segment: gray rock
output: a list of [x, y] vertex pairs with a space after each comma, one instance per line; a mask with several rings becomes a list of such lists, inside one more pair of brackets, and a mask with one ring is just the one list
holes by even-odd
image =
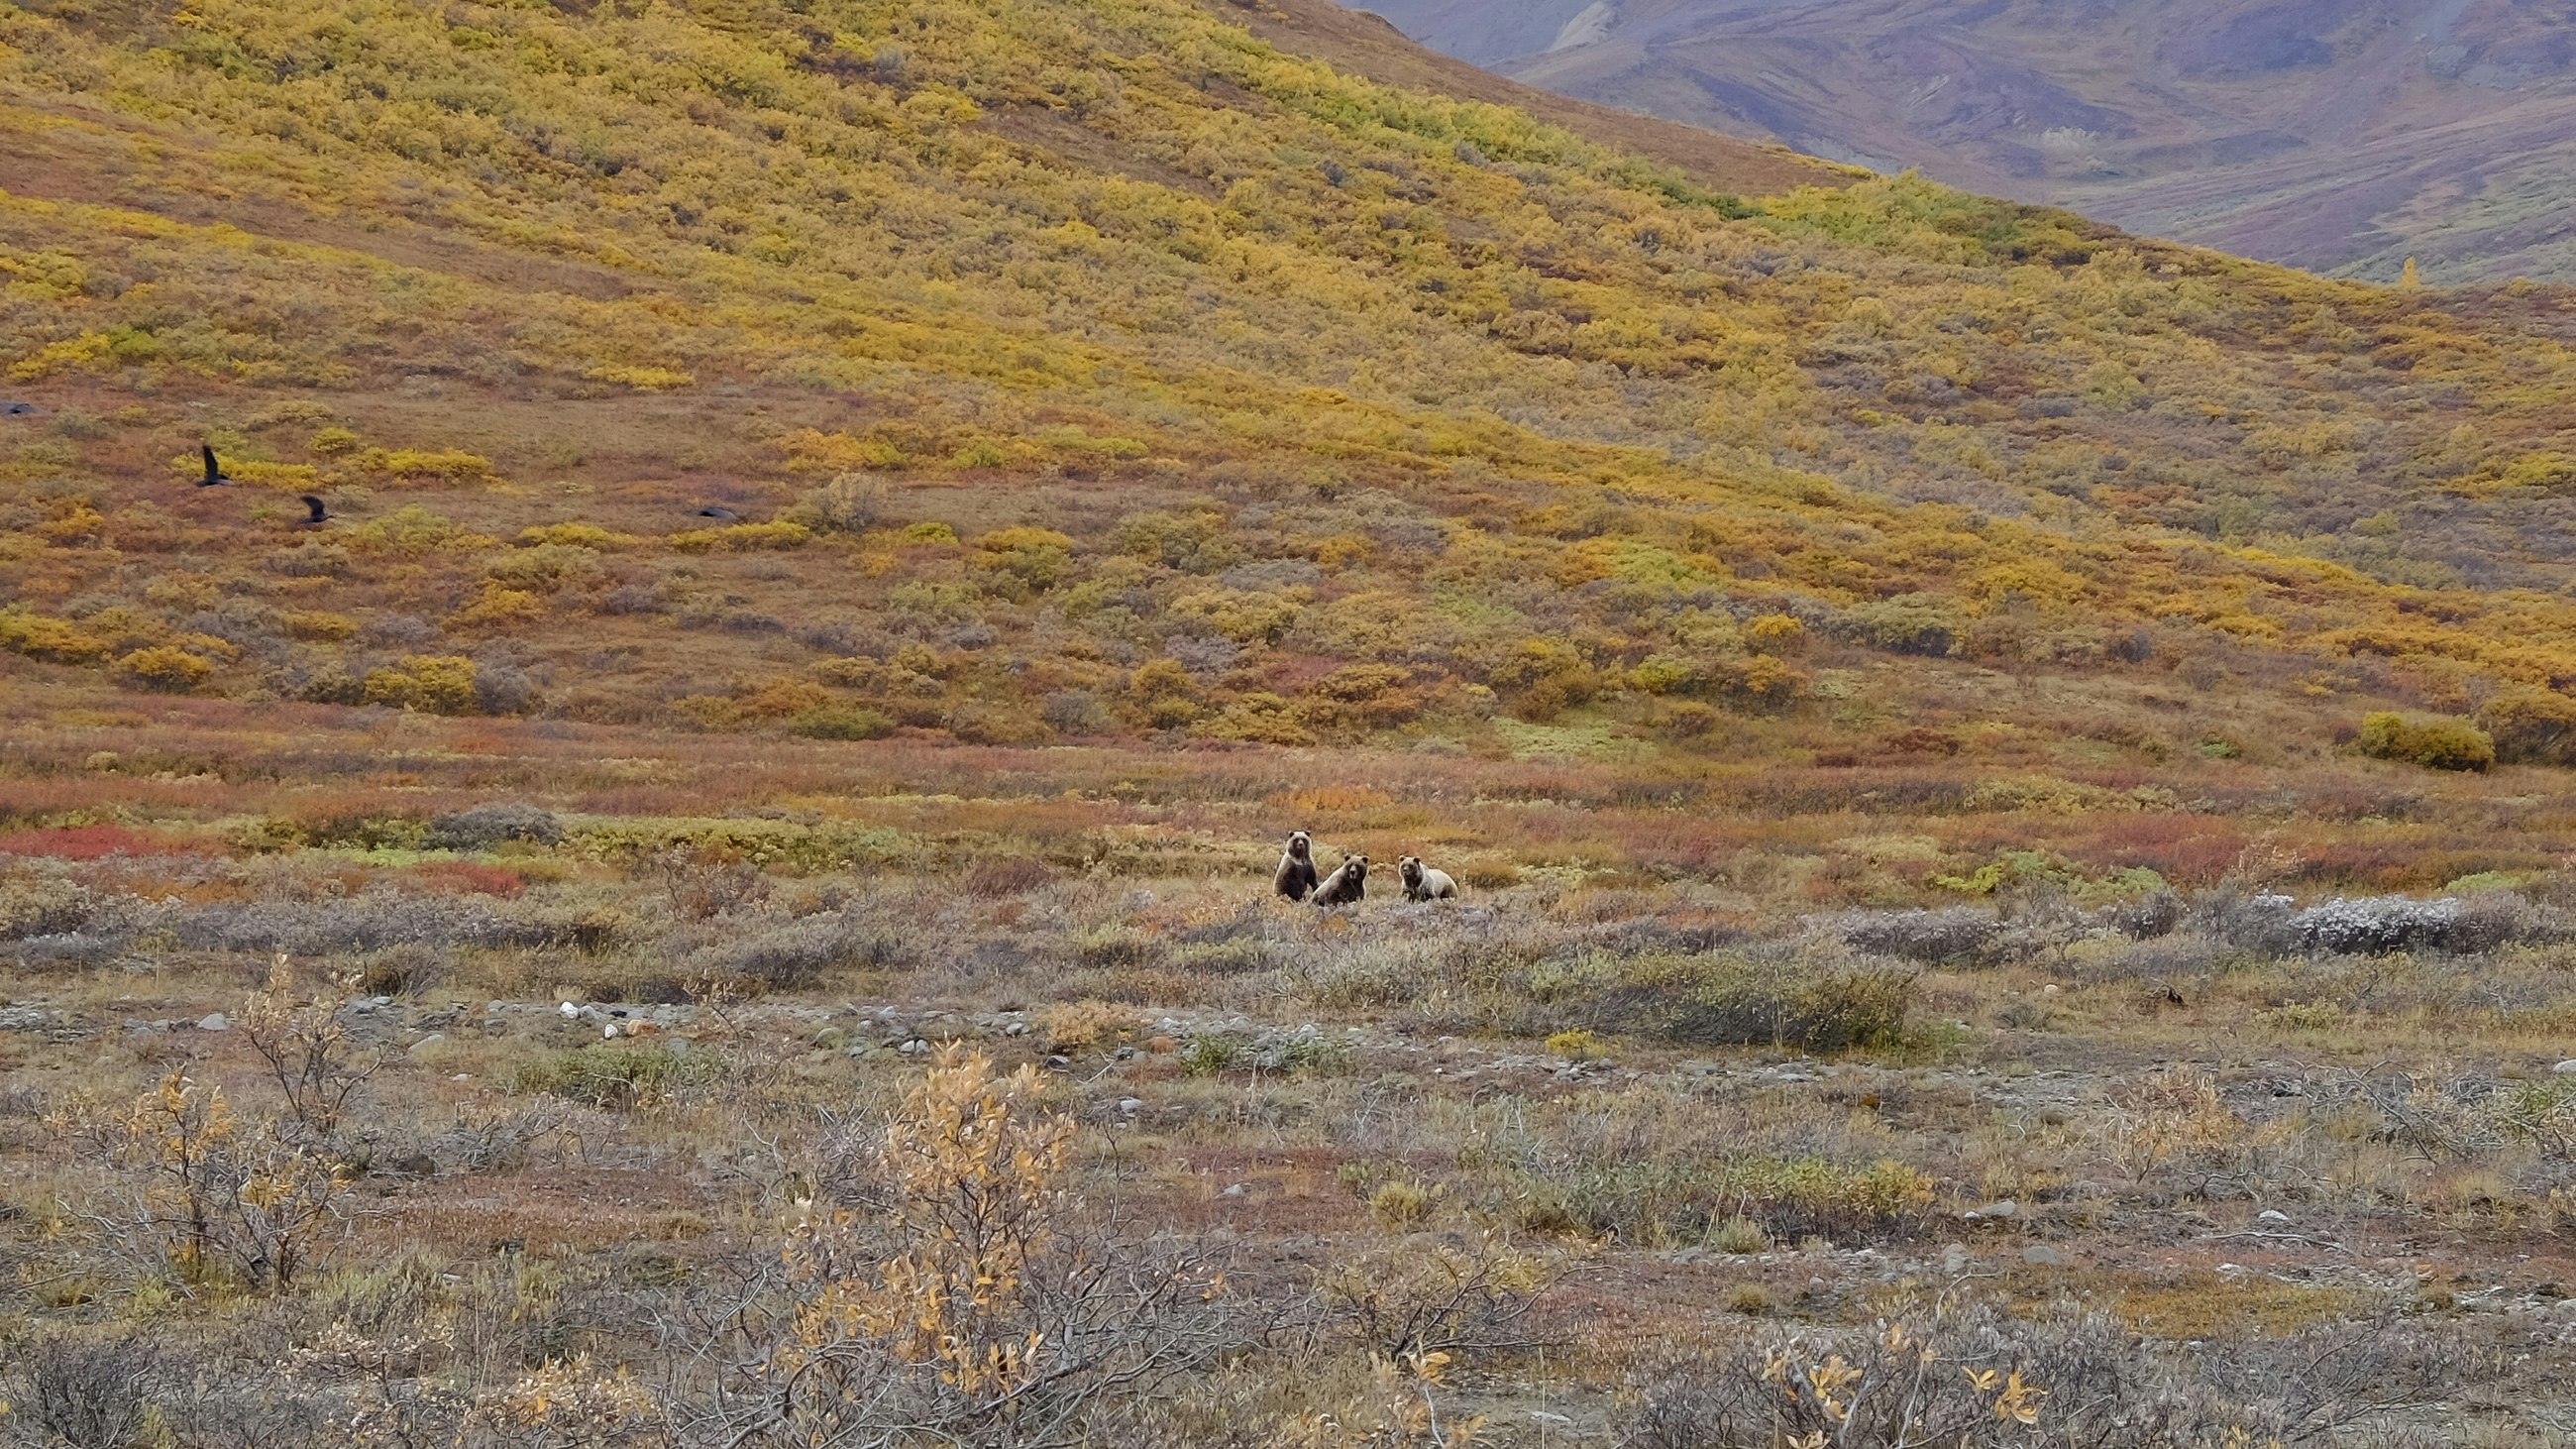
[[223, 1032], [230, 1030], [231, 1022], [223, 1012], [215, 1012], [201, 1019], [197, 1024], [200, 1030], [211, 1032]]
[[931, 1049], [930, 1042], [915, 1036], [903, 1042], [897, 1050], [906, 1055], [918, 1055], [928, 1053]]
[[2558, 1074], [2576, 1074], [2576, 1058], [2572, 1058], [2556, 1063], [2551, 1070]]
[[2287, 1214], [2275, 1209], [2265, 1209], [2257, 1215], [2259, 1221], [2269, 1223], [2287, 1225], [2291, 1220]]
[[1942, 1258], [1941, 1269], [1944, 1274], [1954, 1276], [1964, 1272], [1971, 1262], [1971, 1255], [1964, 1245], [1953, 1243], [1945, 1249]]
[[2018, 1204], [2011, 1199], [1986, 1205], [1981, 1211], [1983, 1217], [1989, 1220], [2008, 1220], [2018, 1216]]
[[1140, 1111], [1144, 1104], [1140, 1099], [1132, 1097], [1126, 1097], [1119, 1100], [1116, 1107], [1122, 1115], [1133, 1116]]
[[443, 1033], [431, 1033], [410, 1045], [406, 1050], [408, 1055], [416, 1057], [447, 1039]]
[[2023, 1250], [2022, 1257], [2025, 1264], [2033, 1266], [2058, 1267], [2070, 1266], [2072, 1261], [2068, 1255], [2059, 1249], [2043, 1244], [2032, 1244]]

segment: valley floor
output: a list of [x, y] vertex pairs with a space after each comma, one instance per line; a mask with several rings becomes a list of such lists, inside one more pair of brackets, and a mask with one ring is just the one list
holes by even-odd
[[[2295, 884], [2336, 826], [2263, 834], [2200, 884], [2085, 869], [2046, 848], [2001, 855], [1991, 886], [1924, 884], [1959, 865], [1903, 835], [2072, 840], [2069, 814], [2031, 806], [1824, 825], [1812, 812], [1748, 816], [1690, 872], [1643, 854], [1706, 814], [1617, 784], [1609, 767], [1489, 765], [1483, 797], [1357, 757], [1334, 787], [1253, 782], [1313, 765], [1279, 750], [1160, 755], [614, 737], [568, 743], [554, 726], [350, 713], [347, 756], [309, 719], [272, 738], [234, 706], [175, 700], [31, 730], [13, 747], [0, 855], [0, 1244], [9, 1436], [69, 1444], [364, 1443], [1430, 1443], [1700, 1445], [1921, 1442], [2138, 1444], [2559, 1442], [2576, 1324], [2576, 1035], [2576, 894], [2546, 865], [2401, 897]], [[1270, 898], [1264, 820], [1312, 823], [1324, 848], [1450, 862], [1466, 899], [1325, 911]], [[2411, 797], [2419, 854], [2453, 821], [2528, 797], [2511, 770]], [[1913, 899], [1836, 896], [1852, 837]], [[2167, 841], [2231, 822], [2205, 801], [2159, 808]], [[2546, 856], [2551, 826], [2528, 816], [2484, 844]], [[726, 797], [684, 787], [757, 753]]]

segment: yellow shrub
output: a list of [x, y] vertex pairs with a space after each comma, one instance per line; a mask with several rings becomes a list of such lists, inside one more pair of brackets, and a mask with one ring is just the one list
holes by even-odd
[[338, 642], [354, 637], [358, 629], [357, 621], [346, 616], [322, 611], [291, 611], [284, 616], [287, 631], [291, 637], [307, 641]]
[[362, 697], [366, 703], [451, 715], [473, 713], [477, 707], [476, 684], [478, 669], [470, 657], [452, 656], [407, 656], [397, 666], [374, 669], [365, 678]]
[[1229, 701], [1217, 715], [1194, 724], [1192, 732], [1204, 738], [1289, 745], [1311, 745], [1318, 741], [1293, 702], [1272, 692], [1255, 691]]
[[734, 552], [790, 550], [810, 543], [814, 537], [812, 530], [792, 521], [730, 525], [724, 527], [686, 531], [670, 536], [670, 547], [682, 552]]
[[181, 649], [164, 645], [139, 649], [117, 660], [118, 669], [146, 688], [168, 692], [188, 692], [205, 683], [214, 673], [213, 662]]
[[487, 457], [459, 450], [407, 450], [367, 449], [355, 457], [356, 464], [367, 471], [389, 475], [401, 480], [486, 481], [496, 479], [494, 464]]
[[538, 595], [524, 590], [509, 588], [498, 580], [486, 579], [477, 597], [445, 619], [446, 628], [462, 631], [504, 631], [536, 622], [545, 616], [545, 607]]
[[1205, 713], [1200, 688], [1178, 661], [1166, 658], [1151, 661], [1139, 667], [1130, 678], [1127, 692], [1134, 713], [1147, 727], [1165, 729], [1186, 725]]
[[1200, 621], [1218, 633], [1238, 643], [1276, 643], [1297, 620], [1301, 601], [1279, 594], [1225, 590], [1212, 590], [1179, 596], [1170, 603], [1171, 612], [1180, 617]]
[[545, 543], [507, 553], [486, 565], [487, 578], [508, 587], [549, 594], [570, 585], [597, 579], [603, 569], [596, 551], [577, 544]]
[[793, 472], [841, 471], [874, 467], [896, 467], [902, 463], [902, 454], [894, 445], [878, 438], [858, 438], [844, 433], [825, 433], [809, 428], [790, 433], [780, 444], [789, 455], [787, 466]]
[[2415, 722], [2393, 712], [2376, 712], [2365, 717], [2356, 743], [2361, 752], [2372, 757], [2413, 763], [2429, 768], [2458, 771], [2483, 771], [2496, 761], [2494, 741], [2464, 720], [2448, 719]]
[[418, 556], [439, 552], [467, 551], [496, 546], [499, 540], [467, 530], [450, 519], [415, 504], [349, 530], [345, 536], [358, 551]]
[[2509, 763], [2535, 763], [2565, 765], [2576, 762], [2576, 699], [2548, 690], [2521, 690], [2498, 696], [2480, 708], [2475, 721], [2492, 739], [2497, 759]]
[[85, 543], [94, 539], [104, 524], [104, 517], [86, 501], [68, 500], [56, 506], [51, 516], [36, 524], [33, 531], [51, 543], [63, 546]]
[[1074, 539], [1054, 530], [1032, 527], [1014, 527], [983, 535], [976, 540], [976, 567], [994, 579], [1011, 581], [1014, 590], [1045, 591], [1063, 580], [1070, 571]]
[[34, 614], [13, 607], [0, 610], [0, 650], [63, 663], [91, 663], [106, 658], [113, 646], [70, 621]]
[[1744, 625], [1743, 637], [1748, 647], [1763, 654], [1781, 654], [1793, 652], [1804, 644], [1805, 626], [1797, 617], [1783, 614], [1767, 614], [1753, 618]]
[[1640, 692], [1652, 695], [1666, 695], [1688, 692], [1700, 682], [1699, 672], [1690, 661], [1663, 654], [1651, 655], [1629, 671], [1629, 685]]
[[692, 385], [695, 381], [694, 374], [684, 370], [642, 365], [604, 365], [587, 370], [586, 376], [594, 380], [613, 382], [643, 390], [655, 391]]

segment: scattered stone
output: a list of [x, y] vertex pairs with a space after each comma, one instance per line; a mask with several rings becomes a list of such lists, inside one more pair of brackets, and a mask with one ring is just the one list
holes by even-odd
[[1116, 1107], [1122, 1115], [1133, 1116], [1140, 1112], [1144, 1104], [1140, 1098], [1127, 1097], [1119, 1100]]
[[1942, 1259], [1942, 1270], [1945, 1275], [1955, 1276], [1964, 1272], [1971, 1262], [1971, 1255], [1964, 1245], [1953, 1243], [1945, 1249]]
[[2265, 1209], [2257, 1215], [2259, 1221], [2270, 1223], [2287, 1225], [2291, 1220], [2288, 1215], [2276, 1209]]
[[1230, 1185], [1221, 1192], [1221, 1196], [1231, 1198], [1240, 1198], [1247, 1195], [1247, 1187], [1245, 1183], [1238, 1182]]
[[2558, 1074], [2576, 1074], [2576, 1058], [2559, 1061], [2553, 1066], [2552, 1071]]
[[415, 1057], [447, 1039], [443, 1033], [430, 1033], [407, 1048], [407, 1054]]
[[914, 1037], [904, 1041], [897, 1050], [906, 1055], [918, 1055], [928, 1053], [931, 1049], [930, 1043], [920, 1037]]
[[457, 1082], [470, 1082], [472, 1078], [471, 1074], [459, 1072], [453, 1075], [450, 1080]]
[[223, 1032], [230, 1030], [231, 1022], [223, 1012], [216, 1012], [208, 1015], [197, 1022], [198, 1029], [209, 1032]]
[[2068, 1255], [2059, 1249], [2043, 1244], [2033, 1244], [2023, 1250], [2022, 1257], [2025, 1264], [2033, 1266], [2056, 1267], [2070, 1266], [2072, 1261]]
[[581, 1007], [572, 1001], [566, 1000], [561, 1003], [558, 1009], [561, 1015], [567, 1019], [577, 1019], [581, 1014]]

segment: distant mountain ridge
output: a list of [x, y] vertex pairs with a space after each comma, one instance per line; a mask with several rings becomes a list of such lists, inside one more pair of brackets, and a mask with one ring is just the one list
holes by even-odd
[[2561, 201], [2576, 184], [2576, 5], [2563, 0], [2285, 0], [2267, 5], [2224, 0], [1653, 0], [1377, 0], [1371, 7], [1418, 41], [1534, 86], [1886, 170], [1914, 167], [1953, 185], [2074, 208], [2125, 227], [2336, 274], [2392, 281], [2412, 254], [2432, 281], [2576, 278], [2576, 216]]

